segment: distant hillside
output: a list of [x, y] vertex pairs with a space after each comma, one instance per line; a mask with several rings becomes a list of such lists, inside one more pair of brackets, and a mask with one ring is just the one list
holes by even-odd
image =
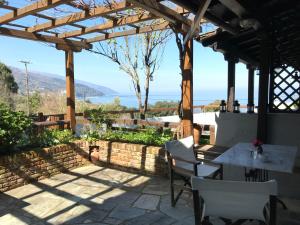
[[[64, 92], [66, 88], [65, 78], [62, 76], [41, 72], [35, 72], [29, 71], [29, 84], [30, 90], [37, 90], [41, 92]], [[92, 84], [88, 82], [77, 80], [75, 80], [75, 87], [76, 97], [91, 97], [107, 95], [116, 94], [117, 92], [109, 88], [100, 85]], [[10, 67], [12, 71], [14, 77], [19, 86], [19, 91], [24, 93], [25, 89], [25, 84], [24, 80], [25, 78], [25, 74], [24, 70], [18, 69], [20, 68]]]

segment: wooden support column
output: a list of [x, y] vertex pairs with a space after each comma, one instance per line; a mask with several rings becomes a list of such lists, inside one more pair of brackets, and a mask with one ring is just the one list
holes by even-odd
[[225, 59], [228, 63], [228, 78], [227, 97], [227, 111], [232, 113], [234, 108], [233, 105], [235, 98], [235, 65], [238, 61], [238, 60], [234, 55], [230, 54], [225, 54]]
[[66, 87], [67, 107], [67, 120], [71, 121], [70, 122], [70, 128], [75, 132], [76, 125], [75, 110], [75, 94], [74, 75], [74, 55], [72, 50], [69, 50], [65, 51], [66, 73]]
[[258, 110], [257, 132], [257, 139], [258, 139], [265, 143], [267, 142], [267, 118], [268, 102], [269, 80], [270, 73], [271, 55], [271, 43], [265, 38], [261, 40], [260, 66], [259, 67], [260, 72], [259, 77], [259, 89]]
[[248, 72], [248, 105], [254, 105], [254, 69], [255, 69], [252, 65], [248, 64], [247, 66]]
[[184, 65], [182, 77], [182, 108], [183, 112], [182, 123], [182, 136], [185, 137], [192, 135], [193, 135], [193, 40], [189, 40], [185, 45]]

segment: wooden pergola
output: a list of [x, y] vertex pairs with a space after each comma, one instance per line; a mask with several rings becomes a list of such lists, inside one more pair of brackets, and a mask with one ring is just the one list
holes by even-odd
[[[108, 4], [107, 2], [90, 7], [73, 0], [38, 0], [20, 9], [3, 3], [0, 8], [7, 10], [6, 14], [0, 15], [0, 35], [55, 44], [57, 49], [65, 51], [66, 61], [67, 119], [71, 122], [71, 127], [74, 131], [76, 124], [75, 111], [74, 72], [74, 52], [79, 52], [85, 49], [93, 49], [93, 43], [119, 37], [133, 35], [167, 29], [171, 25], [184, 35], [185, 60], [183, 71], [182, 87], [183, 95], [183, 115], [182, 124], [184, 137], [193, 133], [193, 38], [203, 44], [223, 53], [228, 63], [228, 94], [227, 99], [228, 111], [232, 111], [235, 98], [235, 64], [240, 61], [246, 64], [249, 70], [249, 79], [248, 104], [254, 104], [254, 69], [259, 68], [260, 72], [258, 138], [266, 139], [266, 115], [268, 111], [268, 101], [274, 100], [269, 95], [269, 81], [271, 68], [278, 66], [293, 67], [294, 71], [299, 69], [299, 12], [299, 0], [267, 0], [263, 1], [257, 0], [171, 0], [167, 1], [157, 0], [126, 0], [116, 1]], [[57, 17], [49, 16], [46, 12], [53, 7], [73, 7], [76, 12]], [[205, 21], [216, 25], [216, 31], [205, 34], [200, 33], [200, 24]], [[29, 16], [33, 19], [39, 18], [45, 21], [27, 27], [17, 21]], [[83, 22], [93, 18], [102, 18], [104, 22], [91, 26], [83, 25]], [[59, 32], [55, 29], [64, 26], [73, 27], [69, 30]], [[122, 27], [122, 31], [113, 31], [118, 27]], [[300, 90], [294, 88], [295, 92]], [[271, 80], [276, 78], [271, 76]]]

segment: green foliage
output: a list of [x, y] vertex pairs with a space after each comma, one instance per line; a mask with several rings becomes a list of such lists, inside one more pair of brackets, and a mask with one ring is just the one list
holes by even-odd
[[3, 104], [0, 104], [0, 145], [9, 146], [16, 145], [20, 143], [24, 136], [26, 131], [31, 127], [32, 123], [31, 119], [27, 117], [24, 113], [25, 112], [17, 112], [13, 111]]
[[41, 104], [41, 96], [39, 92], [34, 92], [31, 96], [30, 94], [29, 101], [30, 109], [31, 113], [33, 113], [37, 112], [37, 111]]
[[165, 108], [176, 108], [176, 110], [171, 110], [159, 112], [149, 112], [147, 113], [148, 117], [155, 117], [170, 116], [176, 114], [179, 103], [175, 101], [159, 101], [149, 107], [150, 109]]
[[108, 114], [105, 111], [104, 107], [102, 106], [101, 105], [98, 109], [94, 109], [86, 110], [85, 112], [88, 116], [93, 124], [99, 129], [101, 129], [103, 128], [103, 124], [105, 124], [108, 126], [106, 127], [111, 127], [113, 120], [113, 118], [110, 118]]
[[155, 129], [151, 128], [147, 128], [146, 130], [136, 131], [137, 132], [129, 131], [122, 131], [124, 130], [113, 131], [111, 130], [102, 135], [101, 136], [100, 138], [104, 140], [115, 141], [125, 142], [132, 143], [150, 145], [161, 146], [165, 144], [165, 142], [166, 142], [172, 139], [172, 132], [169, 130], [165, 130], [161, 132]]
[[54, 130], [56, 129], [50, 130], [52, 129], [46, 129], [35, 138], [35, 145], [37, 145], [41, 147], [46, 147], [61, 144], [65, 144], [69, 143], [75, 139], [71, 130]]
[[204, 111], [207, 112], [216, 112], [220, 110], [220, 105], [221, 101], [219, 100], [215, 100], [215, 101], [211, 103], [206, 106], [205, 105]]
[[4, 88], [8, 90], [13, 93], [17, 93], [18, 91], [18, 86], [12, 74], [12, 72], [5, 64], [1, 63], [0, 64], [0, 84], [1, 88]]
[[90, 127], [84, 127], [83, 131], [82, 132], [81, 138], [86, 141], [90, 144], [93, 144], [91, 143], [95, 142], [100, 139], [100, 133], [96, 130], [89, 126]]
[[103, 109], [106, 111], [119, 111], [126, 110], [126, 107], [121, 105], [121, 102], [119, 97], [115, 97], [112, 103], [108, 103], [103, 105]]

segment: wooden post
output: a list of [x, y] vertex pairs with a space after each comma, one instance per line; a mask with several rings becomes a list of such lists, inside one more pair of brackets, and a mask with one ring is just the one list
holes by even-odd
[[227, 111], [229, 112], [233, 112], [234, 106], [233, 108], [233, 103], [235, 99], [235, 65], [238, 61], [238, 59], [234, 56], [231, 54], [225, 54], [225, 59], [228, 63], [228, 79], [227, 98]]
[[76, 128], [75, 108], [75, 96], [74, 77], [74, 55], [72, 50], [67, 50], [69, 51], [65, 51], [66, 72], [66, 87], [67, 107], [67, 120], [71, 121], [70, 122], [70, 127], [74, 133]]
[[247, 65], [248, 73], [248, 105], [253, 105], [254, 103], [254, 67], [249, 64]]
[[182, 124], [182, 137], [186, 137], [192, 135], [193, 135], [193, 40], [189, 40], [186, 44], [185, 46], [184, 65], [182, 77], [182, 107], [183, 111]]
[[260, 65], [259, 70], [260, 70], [259, 81], [259, 89], [258, 110], [257, 132], [257, 139], [258, 139], [265, 143], [267, 142], [267, 118], [268, 102], [269, 80], [270, 69], [271, 55], [271, 43], [265, 38], [264, 37], [261, 41]]

